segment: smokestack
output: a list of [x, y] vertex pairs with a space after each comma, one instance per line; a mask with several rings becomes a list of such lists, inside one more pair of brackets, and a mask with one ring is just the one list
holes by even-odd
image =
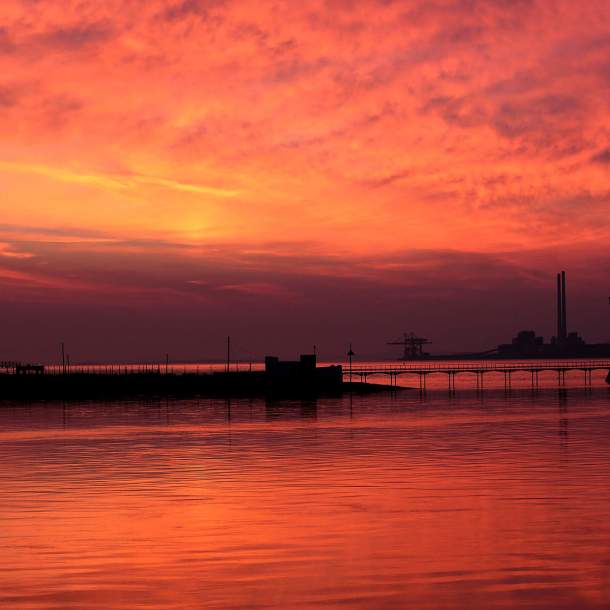
[[562, 295], [562, 290], [561, 277], [560, 273], [557, 273], [557, 331], [556, 335], [558, 344], [562, 339], [562, 322], [563, 318]]
[[566, 304], [566, 274], [563, 270], [561, 274], [562, 284], [562, 318], [563, 340], [567, 339], [567, 333], [568, 335], [567, 327]]

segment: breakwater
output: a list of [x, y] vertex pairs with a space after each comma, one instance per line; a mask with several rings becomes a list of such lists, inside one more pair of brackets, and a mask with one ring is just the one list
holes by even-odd
[[320, 378], [298, 378], [276, 379], [263, 371], [241, 372], [183, 373], [168, 373], [151, 370], [136, 371], [116, 369], [112, 372], [77, 372], [29, 375], [5, 374], [0, 375], [0, 400], [106, 399], [132, 397], [137, 398], [166, 396], [171, 397], [246, 397], [267, 396], [290, 397], [326, 395], [340, 395], [346, 391], [362, 393], [392, 389], [389, 385], [365, 383], [351, 383]]

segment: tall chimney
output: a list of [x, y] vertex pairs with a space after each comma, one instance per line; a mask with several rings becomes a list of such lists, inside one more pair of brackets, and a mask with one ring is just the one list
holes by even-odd
[[562, 321], [563, 339], [566, 341], [568, 332], [567, 329], [566, 304], [566, 274], [563, 270], [561, 274], [562, 284]]
[[560, 343], [562, 339], [563, 329], [562, 324], [563, 318], [562, 295], [562, 290], [561, 277], [560, 273], [557, 273], [557, 332], [556, 334], [557, 342]]

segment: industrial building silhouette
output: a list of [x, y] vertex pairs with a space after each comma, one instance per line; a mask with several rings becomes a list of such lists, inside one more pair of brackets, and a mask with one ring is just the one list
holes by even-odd
[[596, 344], [589, 344], [575, 331], [569, 332], [567, 324], [566, 287], [566, 272], [557, 273], [557, 292], [556, 296], [557, 324], [556, 336], [552, 337], [550, 343], [545, 343], [543, 337], [539, 336], [532, 330], [523, 330], [518, 333], [511, 343], [499, 345], [497, 349], [497, 356], [505, 358], [529, 358], [533, 357], [550, 358], [583, 358], [610, 357], [610, 344], [606, 343]]

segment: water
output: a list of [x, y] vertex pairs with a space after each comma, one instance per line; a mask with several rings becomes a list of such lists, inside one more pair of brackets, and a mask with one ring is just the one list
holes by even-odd
[[21, 610], [270, 608], [429, 609], [609, 609], [610, 599], [610, 393], [597, 381], [592, 391], [581, 388], [472, 392], [464, 389], [452, 397], [440, 389], [422, 397], [416, 392], [312, 401], [182, 401], [5, 405], [0, 410], [0, 607]]

